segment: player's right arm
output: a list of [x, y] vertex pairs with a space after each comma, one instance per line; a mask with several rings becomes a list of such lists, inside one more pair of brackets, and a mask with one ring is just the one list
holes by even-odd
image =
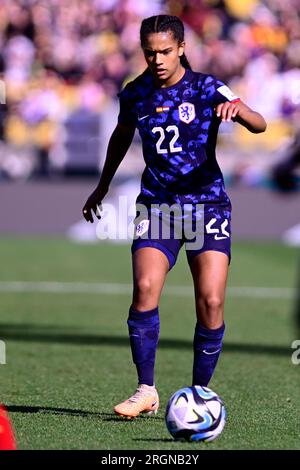
[[93, 219], [92, 210], [99, 219], [100, 217], [97, 208], [101, 203], [103, 199], [109, 190], [109, 186], [120, 164], [124, 158], [132, 142], [135, 130], [135, 125], [126, 125], [118, 123], [118, 124], [112, 134], [108, 145], [106, 157], [104, 165], [99, 182], [95, 190], [91, 194], [87, 200], [83, 208], [83, 215], [86, 221], [93, 223]]
[[223, 121], [229, 121], [231, 120], [236, 121], [253, 133], [260, 133], [266, 130], [267, 125], [265, 120], [261, 114], [253, 110], [243, 102], [236, 96], [234, 94], [228, 86], [213, 76], [208, 75], [204, 83], [204, 89], [207, 94], [210, 101], [214, 107], [217, 116]]

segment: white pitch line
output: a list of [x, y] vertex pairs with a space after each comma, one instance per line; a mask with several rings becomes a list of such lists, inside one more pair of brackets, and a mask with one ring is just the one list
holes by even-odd
[[[132, 293], [132, 284], [113, 283], [59, 282], [52, 282], [12, 281], [2, 281], [0, 284], [0, 292], [5, 293], [56, 293], [68, 294], [70, 293], [91, 294], [127, 295]], [[277, 299], [290, 299], [296, 296], [297, 290], [293, 288], [285, 287], [241, 287], [227, 287], [227, 296], [231, 297]], [[192, 286], [166, 286], [163, 294], [175, 296], [193, 296], [193, 290]]]

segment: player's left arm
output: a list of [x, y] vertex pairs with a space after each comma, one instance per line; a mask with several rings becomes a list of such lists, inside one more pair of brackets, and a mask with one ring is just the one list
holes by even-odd
[[262, 115], [254, 111], [248, 106], [240, 100], [235, 100], [231, 101], [227, 101], [218, 105], [215, 110], [218, 117], [223, 121], [228, 121], [232, 120], [239, 123], [253, 133], [260, 133], [265, 131], [267, 126], [266, 122]]

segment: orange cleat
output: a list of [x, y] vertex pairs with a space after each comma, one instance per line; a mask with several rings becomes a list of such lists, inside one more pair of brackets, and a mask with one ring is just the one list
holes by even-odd
[[149, 386], [145, 384], [140, 384], [137, 389], [135, 393], [130, 398], [123, 402], [117, 405], [114, 409], [115, 413], [128, 419], [136, 418], [140, 413], [144, 413], [148, 415], [156, 414], [158, 410], [159, 406], [159, 397], [155, 386]]

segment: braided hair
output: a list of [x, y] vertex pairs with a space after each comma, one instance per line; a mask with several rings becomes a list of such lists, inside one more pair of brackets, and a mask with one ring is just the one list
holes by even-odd
[[[169, 31], [173, 33], [174, 39], [178, 41], [178, 45], [184, 42], [184, 26], [181, 20], [177, 16], [165, 15], [157, 15], [144, 19], [142, 22], [140, 30], [140, 39], [142, 48], [145, 47], [148, 35], [154, 33], [167, 32]], [[189, 62], [184, 52], [180, 58], [180, 62], [184, 68], [191, 69]]]

